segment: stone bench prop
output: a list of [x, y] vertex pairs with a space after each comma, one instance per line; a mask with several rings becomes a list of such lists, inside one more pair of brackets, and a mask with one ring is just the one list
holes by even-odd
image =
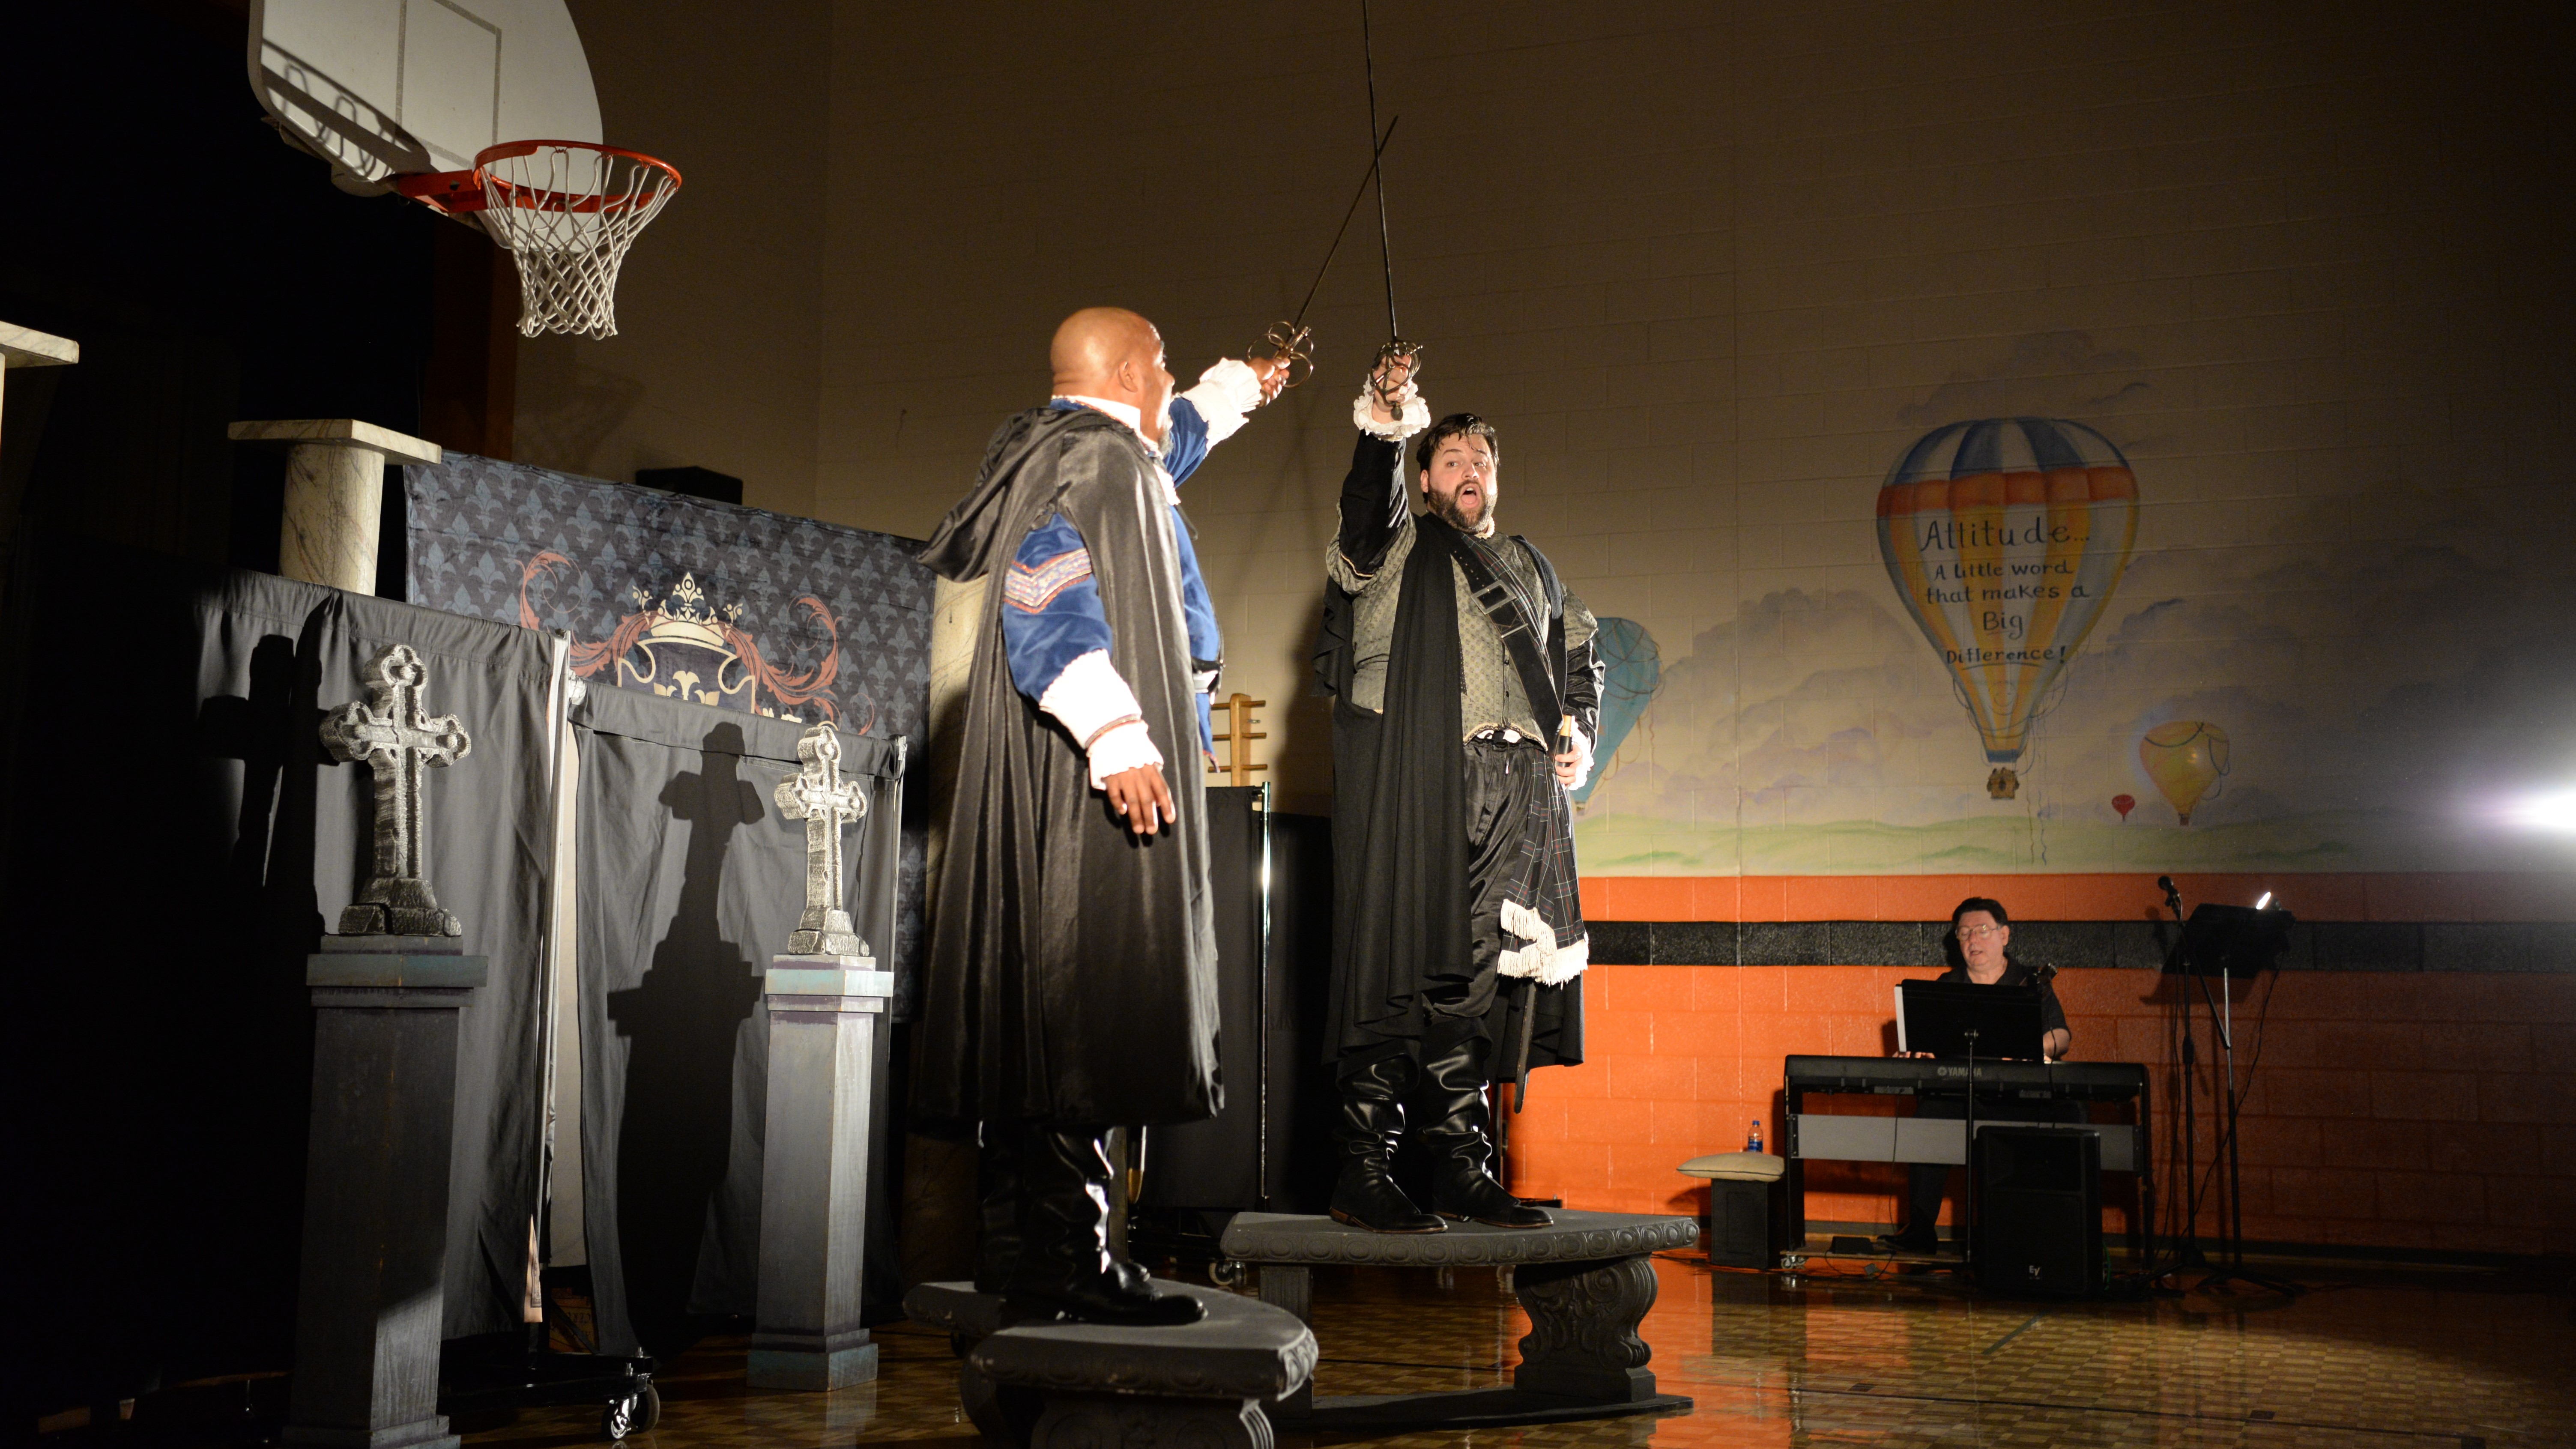
[[999, 1300], [958, 1282], [921, 1284], [905, 1296], [905, 1310], [913, 1321], [949, 1331], [962, 1356], [959, 1378], [960, 1404], [988, 1441], [1043, 1449], [1053, 1446], [1181, 1445], [1268, 1449], [1274, 1442], [1265, 1406], [1304, 1392], [1319, 1353], [1312, 1332], [1292, 1314], [1242, 1295], [1157, 1280], [1159, 1293], [1195, 1296], [1207, 1310], [1203, 1321], [1183, 1326], [1133, 1327], [1067, 1322], [999, 1326]]
[[1313, 1397], [1309, 1386], [1287, 1396], [1274, 1416], [1282, 1427], [1300, 1432], [1394, 1432], [1417, 1429], [1493, 1427], [1688, 1410], [1690, 1399], [1659, 1393], [1637, 1327], [1657, 1296], [1651, 1253], [1697, 1245], [1700, 1226], [1690, 1217], [1551, 1210], [1556, 1224], [1545, 1229], [1507, 1229], [1453, 1222], [1445, 1233], [1416, 1235], [1377, 1234], [1318, 1216], [1246, 1212], [1234, 1216], [1219, 1242], [1231, 1260], [1260, 1266], [1259, 1296], [1311, 1323], [1311, 1269], [1322, 1264], [1426, 1268], [1506, 1267], [1533, 1328], [1519, 1345], [1522, 1361], [1509, 1387], [1434, 1393]]

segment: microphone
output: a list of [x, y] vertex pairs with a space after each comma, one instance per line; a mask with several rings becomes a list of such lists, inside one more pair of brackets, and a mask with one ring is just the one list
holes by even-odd
[[2179, 916], [2181, 908], [2181, 901], [2179, 891], [2169, 876], [2159, 876], [2156, 883], [2164, 895], [2167, 906]]

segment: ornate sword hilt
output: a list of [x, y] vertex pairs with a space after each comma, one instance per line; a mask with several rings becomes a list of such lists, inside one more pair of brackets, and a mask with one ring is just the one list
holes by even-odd
[[1309, 378], [1314, 370], [1311, 347], [1311, 329], [1295, 323], [1284, 321], [1273, 325], [1267, 330], [1261, 343], [1246, 350], [1246, 361], [1261, 360], [1261, 347], [1270, 349], [1268, 359], [1277, 363], [1288, 374], [1281, 385], [1283, 389], [1296, 387]]
[[1396, 337], [1381, 345], [1374, 358], [1368, 374], [1368, 386], [1390, 411], [1400, 411], [1402, 406], [1398, 396], [1393, 396], [1380, 384], [1393, 368], [1402, 367], [1404, 384], [1418, 382], [1424, 346]]

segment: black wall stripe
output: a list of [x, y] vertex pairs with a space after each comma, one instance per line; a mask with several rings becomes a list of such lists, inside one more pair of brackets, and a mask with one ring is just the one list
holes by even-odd
[[[1591, 960], [1611, 965], [1833, 965], [1942, 966], [1946, 922], [1819, 921], [1805, 922], [1654, 922], [1590, 920]], [[2359, 971], [2576, 972], [2576, 923], [2412, 923], [2320, 922], [2295, 925], [2279, 965], [2290, 970]], [[2012, 954], [2018, 959], [2070, 969], [2095, 968], [2160, 968], [2176, 930], [2171, 924], [2139, 921], [2021, 921], [2013, 925]]]

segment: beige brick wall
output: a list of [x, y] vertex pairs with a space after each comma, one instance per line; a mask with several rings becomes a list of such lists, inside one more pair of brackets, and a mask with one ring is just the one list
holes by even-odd
[[681, 0], [569, 0], [598, 89], [605, 141], [667, 160], [683, 173], [682, 192], [634, 245], [623, 268], [617, 300], [618, 336], [601, 342], [552, 336], [520, 344], [516, 459], [590, 476], [631, 482], [637, 468], [696, 465], [744, 478], [746, 503], [798, 515], [814, 515], [819, 374], [824, 322], [816, 301], [822, 273], [832, 17], [829, 0], [768, 0], [751, 7], [712, 6]]
[[[2284, 591], [2322, 554], [2392, 559], [2453, 501], [2492, 521], [2493, 565], [2530, 607], [2576, 536], [2567, 501], [2568, 155], [2534, 7], [2024, 3], [1393, 4], [1376, 15], [1382, 112], [1404, 117], [1387, 162], [1402, 320], [1430, 348], [1431, 403], [1495, 417], [1506, 441], [1502, 521], [1545, 546], [1596, 611], [1642, 621], [1672, 665], [1767, 596], [1799, 590], [1821, 620], [1791, 643], [1805, 661], [1874, 658], [1851, 616], [1896, 612], [1870, 527], [1874, 488], [1909, 439], [1954, 418], [2033, 412], [2088, 420], [2132, 455], [2145, 501], [2126, 598], [2218, 591], [2196, 555], [2226, 553], [2225, 576]], [[1071, 307], [1118, 301], [1156, 318], [1183, 375], [1250, 342], [1301, 295], [1365, 158], [1356, 5], [945, 9], [843, 4], [833, 11], [818, 293], [768, 324], [779, 348], [817, 328], [811, 509], [822, 518], [921, 535], [961, 492], [997, 419], [1042, 398], [1044, 337]], [[1328, 789], [1326, 717], [1303, 683], [1355, 372], [1383, 331], [1372, 218], [1365, 210], [1314, 310], [1324, 371], [1216, 453], [1186, 495], [1228, 634], [1231, 683], [1262, 698], [1290, 808], [1320, 808]], [[1983, 762], [1887, 722], [1949, 711], [1947, 679], [1919, 660], [1869, 684], [1815, 685], [1774, 712], [1793, 739], [1857, 725], [1879, 731], [1875, 784], [1760, 801], [1708, 789], [1717, 819], [1886, 817], [1913, 791], [1953, 792], [1983, 779]], [[654, 373], [631, 415], [701, 410], [739, 432], [804, 396], [716, 355]], [[777, 299], [797, 262], [745, 253], [726, 264]], [[2335, 766], [2266, 738], [2249, 749], [2283, 780]], [[700, 163], [667, 228], [727, 183]], [[1639, 731], [1620, 768], [1648, 770], [1671, 732]], [[2313, 611], [2328, 632], [2367, 612], [2349, 597]], [[809, 115], [781, 71], [781, 124]], [[633, 274], [677, 287], [658, 253]], [[637, 335], [624, 357], [674, 345]]]

